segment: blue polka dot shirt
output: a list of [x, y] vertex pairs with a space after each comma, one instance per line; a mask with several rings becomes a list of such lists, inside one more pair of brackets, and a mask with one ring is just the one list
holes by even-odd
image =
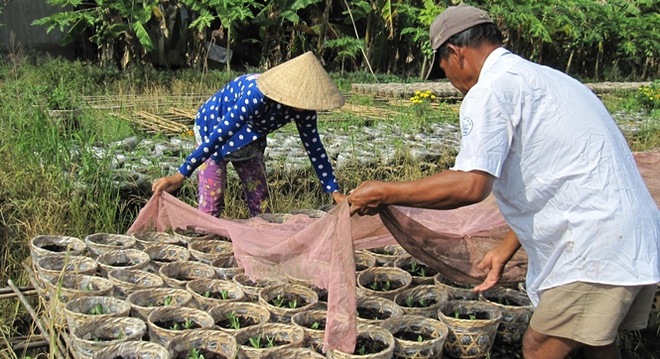
[[209, 158], [218, 163], [225, 156], [242, 148], [261, 137], [263, 137], [290, 122], [295, 122], [301, 139], [314, 169], [323, 186], [324, 191], [330, 193], [340, 189], [328, 157], [318, 133], [316, 111], [295, 109], [267, 98], [256, 86], [257, 74], [239, 76], [231, 81], [202, 105], [196, 114], [195, 125], [202, 141], [195, 151], [189, 155], [179, 169], [180, 173], [186, 177], [190, 177], [194, 170]]

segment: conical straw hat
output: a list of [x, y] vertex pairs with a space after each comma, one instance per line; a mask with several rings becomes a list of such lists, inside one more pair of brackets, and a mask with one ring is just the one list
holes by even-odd
[[273, 100], [285, 105], [301, 109], [314, 110], [331, 110], [342, 106], [346, 102], [338, 89], [318, 60], [312, 52], [305, 53], [268, 70], [259, 76], [257, 80], [257, 86], [263, 94]]

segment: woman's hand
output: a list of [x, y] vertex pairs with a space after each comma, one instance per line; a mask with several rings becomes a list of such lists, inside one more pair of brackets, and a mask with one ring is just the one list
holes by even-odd
[[169, 176], [163, 177], [154, 181], [152, 185], [152, 190], [155, 194], [159, 194], [163, 191], [170, 193], [180, 188], [182, 185], [185, 178], [181, 173], [178, 172]]
[[345, 200], [346, 200], [346, 195], [339, 191], [336, 191], [331, 194], [333, 199], [335, 203], [339, 203]]

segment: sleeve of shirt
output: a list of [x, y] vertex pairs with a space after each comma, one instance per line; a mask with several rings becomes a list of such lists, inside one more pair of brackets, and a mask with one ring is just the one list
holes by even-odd
[[310, 111], [300, 115], [300, 117], [297, 116], [295, 121], [299, 134], [312, 165], [323, 186], [324, 193], [332, 193], [341, 189], [337, 182], [334, 172], [320, 138], [317, 127], [317, 117], [316, 112]]
[[[250, 93], [243, 94], [232, 107], [226, 109], [216, 128], [211, 131], [208, 136], [202, 138], [202, 142], [193, 153], [188, 156], [185, 161], [179, 168], [179, 172], [186, 177], [190, 177], [194, 171], [204, 162], [211, 157], [215, 162], [219, 162], [222, 158], [219, 149], [226, 143], [232, 147], [237, 144], [233, 143], [227, 143], [234, 135], [243, 128], [246, 128], [248, 119], [263, 111], [265, 107], [265, 100], [263, 95], [258, 91], [251, 91]], [[207, 110], [203, 116], [210, 116], [217, 115], [218, 112], [210, 113]], [[252, 141], [241, 141], [241, 147]]]
[[474, 87], [462, 101], [460, 113], [460, 124], [462, 136], [460, 148], [454, 166], [450, 169], [467, 172], [474, 170], [484, 171], [494, 176], [499, 177], [505, 160], [510, 149], [515, 129], [510, 110], [493, 92], [487, 89]]

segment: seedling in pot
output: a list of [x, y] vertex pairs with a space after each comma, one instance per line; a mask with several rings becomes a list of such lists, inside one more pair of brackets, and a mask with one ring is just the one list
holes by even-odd
[[95, 305], [90, 309], [88, 314], [93, 315], [101, 315], [106, 314], [106, 310], [105, 309], [101, 303], [99, 303]]
[[230, 323], [231, 328], [235, 329], [236, 330], [240, 329], [240, 322], [238, 318], [235, 314], [236, 313], [232, 311], [227, 313], [226, 316]]
[[204, 356], [199, 349], [195, 348], [191, 348], [188, 354], [187, 358], [190, 359], [205, 359]]
[[281, 294], [278, 294], [277, 297], [272, 299], [272, 304], [278, 307], [282, 307], [284, 305], [285, 299]]
[[289, 301], [288, 304], [290, 308], [295, 309], [297, 306], [297, 300], [294, 299], [294, 300]]
[[261, 342], [261, 335], [257, 335], [253, 337], [251, 337], [249, 338], [249, 342], [252, 347], [258, 349], [262, 347]]

